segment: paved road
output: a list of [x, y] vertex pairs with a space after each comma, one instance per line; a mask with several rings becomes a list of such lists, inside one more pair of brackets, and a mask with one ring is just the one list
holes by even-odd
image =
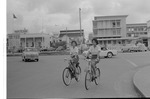
[[[63, 70], [67, 65], [68, 64], [63, 61], [64, 58], [69, 56], [40, 56], [40, 61], [38, 62], [22, 62], [20, 57], [8, 57], [7, 60], [7, 94], [8, 98], [90, 98], [103, 97], [101, 98], [110, 97], [137, 97], [139, 96], [136, 92], [133, 87], [132, 78], [134, 74], [138, 69], [148, 65], [149, 64], [150, 64], [149, 58], [150, 60], [150, 52], [141, 52], [137, 53], [121, 53], [114, 57], [109, 59], [101, 59], [100, 64], [99, 62], [98, 66], [101, 70], [101, 80], [99, 85], [97, 87], [93, 82], [91, 89], [87, 91], [85, 90], [84, 85], [84, 78], [85, 74], [84, 70], [86, 66], [86, 61], [82, 60], [80, 60], [80, 64], [82, 71], [81, 80], [77, 83], [74, 79], [72, 82], [70, 86], [65, 86], [63, 83], [62, 78], [62, 74]], [[79, 57], [82, 58], [82, 56]]]

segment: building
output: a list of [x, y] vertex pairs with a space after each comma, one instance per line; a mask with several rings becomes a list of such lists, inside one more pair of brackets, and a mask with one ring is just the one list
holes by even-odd
[[137, 40], [141, 40], [145, 45], [146, 46], [148, 46], [148, 36], [147, 27], [147, 23], [137, 23], [135, 24], [127, 24], [127, 37], [130, 37], [137, 38]]
[[51, 39], [50, 41], [51, 37], [51, 35], [42, 33], [29, 33], [27, 34], [21, 34], [20, 37], [20, 44], [21, 48], [32, 47], [34, 47], [38, 49], [43, 48], [41, 49], [48, 48], [49, 48], [51, 43], [50, 44]]
[[7, 40], [8, 38], [7, 43], [8, 46], [7, 49], [13, 51], [17, 51], [20, 47], [20, 36], [21, 34], [25, 34], [28, 33], [28, 30], [24, 29], [25, 30], [15, 30], [14, 33], [10, 34], [7, 34]]
[[80, 43], [84, 42], [84, 30], [79, 31], [81, 30], [61, 30], [60, 33], [59, 38], [63, 41], [67, 41], [68, 47], [70, 43], [72, 40], [78, 41], [77, 42], [78, 44], [82, 44]]
[[51, 43], [50, 44], [51, 40], [51, 35], [42, 33], [28, 33], [28, 30], [24, 29], [25, 30], [15, 30], [14, 33], [10, 34], [7, 35], [7, 49], [12, 51], [15, 52], [19, 50], [19, 49], [23, 49], [27, 47], [34, 47], [39, 49], [40, 48], [44, 48], [42, 49], [47, 48], [49, 48]]
[[127, 37], [147, 37], [147, 23], [138, 23], [136, 24], [127, 24]]
[[147, 22], [147, 28], [148, 40], [148, 46], [150, 49], [150, 20], [148, 21]]
[[93, 24], [93, 30], [94, 38], [97, 38], [99, 41], [100, 45], [104, 45], [104, 46], [109, 44], [113, 45], [118, 44], [123, 44], [127, 43], [129, 38], [126, 38], [126, 19], [128, 15], [119, 15], [115, 16], [98, 16], [94, 17]]

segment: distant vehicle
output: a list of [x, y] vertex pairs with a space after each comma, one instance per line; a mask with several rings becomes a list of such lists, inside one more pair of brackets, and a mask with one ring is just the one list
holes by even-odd
[[[118, 54], [117, 50], [110, 50], [105, 47], [101, 47], [101, 49], [100, 56], [103, 57], [108, 58], [112, 58], [112, 56], [116, 56]], [[89, 51], [84, 51], [83, 54], [83, 56], [87, 57], [85, 56], [87, 56], [87, 52]]]
[[127, 44], [127, 45], [122, 47], [122, 52], [138, 52], [141, 51], [139, 52], [143, 51], [147, 51], [147, 48], [144, 44], [140, 43], [136, 45], [132, 44]]
[[24, 52], [22, 54], [22, 61], [26, 61], [25, 62], [30, 60], [39, 61], [39, 53], [37, 49], [35, 48], [25, 48]]
[[143, 51], [141, 52], [146, 51], [149, 49], [142, 43], [138, 43], [137, 46], [139, 47], [139, 51]]
[[123, 46], [121, 50], [123, 51], [121, 52], [130, 52], [132, 48], [133, 50], [133, 47], [136, 47], [130, 44], [126, 44], [128, 45]]

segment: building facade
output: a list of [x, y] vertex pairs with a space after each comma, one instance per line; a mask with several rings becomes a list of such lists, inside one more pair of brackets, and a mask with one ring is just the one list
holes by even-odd
[[150, 20], [148, 21], [147, 22], [147, 28], [148, 40], [148, 46], [150, 50]]
[[93, 31], [94, 37], [98, 39], [100, 44], [102, 45], [115, 44], [123, 44], [127, 41], [126, 34], [126, 21], [127, 15], [119, 15], [117, 16], [98, 16], [94, 17], [93, 24]]
[[127, 37], [130, 37], [137, 38], [138, 41], [138, 39], [142, 41], [143, 44], [145, 44], [145, 46], [148, 46], [149, 42], [148, 44], [148, 38], [149, 40], [148, 36], [147, 25], [147, 23], [138, 23], [134, 24], [127, 24]]
[[27, 47], [34, 47], [38, 49], [43, 48], [43, 49], [45, 48], [49, 48], [51, 43], [50, 44], [51, 40], [51, 36], [49, 34], [39, 33], [28, 33], [26, 30], [26, 32], [22, 30], [16, 30], [15, 32], [11, 34], [7, 34], [7, 50], [14, 51], [12, 52], [16, 52], [20, 49], [23, 49]]
[[94, 37], [98, 39], [100, 44], [100, 45], [105, 46], [109, 45], [112, 46], [116, 46], [116, 45], [120, 46], [128, 44], [135, 44], [139, 41], [142, 41], [147, 47], [150, 46], [150, 21], [149, 21], [146, 23], [127, 24], [126, 23], [126, 19], [128, 15], [118, 15], [116, 16], [98, 16], [94, 17], [93, 24], [93, 33]]
[[34, 47], [38, 49], [43, 48], [41, 49], [49, 48], [51, 43], [50, 44], [51, 39], [50, 41], [51, 38], [49, 34], [39, 33], [27, 33], [29, 34], [24, 34], [20, 35], [20, 44], [21, 48], [32, 47]]

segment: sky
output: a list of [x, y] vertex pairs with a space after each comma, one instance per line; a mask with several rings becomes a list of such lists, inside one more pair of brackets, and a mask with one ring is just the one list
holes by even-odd
[[[38, 33], [42, 32], [51, 34], [54, 33], [59, 33], [60, 30], [68, 29], [69, 30], [76, 29], [80, 29], [79, 20], [79, 8], [81, 8], [81, 17], [82, 29], [84, 29], [85, 37], [87, 38], [89, 33], [93, 32], [92, 27], [92, 21], [94, 18], [94, 16], [98, 16], [117, 15], [128, 15], [126, 22], [127, 24], [132, 23], [146, 23], [149, 19], [150, 21], [150, 0], [7, 0], [7, 33], [12, 33], [13, 30], [20, 29], [24, 29], [24, 28], [28, 29], [29, 33]], [[12, 18], [14, 13], [17, 18], [17, 19]]]

